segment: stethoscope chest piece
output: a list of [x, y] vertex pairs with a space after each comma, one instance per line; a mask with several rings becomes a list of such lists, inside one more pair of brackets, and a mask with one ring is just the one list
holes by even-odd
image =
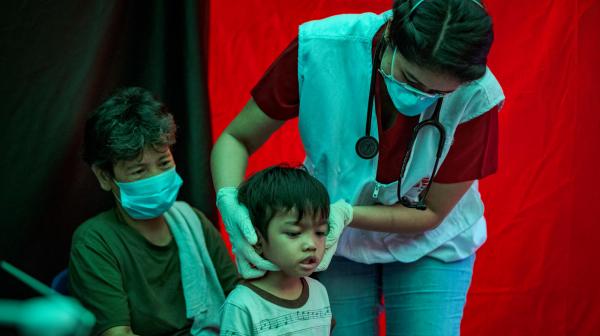
[[361, 159], [371, 159], [377, 155], [378, 151], [378, 142], [373, 136], [365, 135], [358, 139], [355, 146], [356, 152]]

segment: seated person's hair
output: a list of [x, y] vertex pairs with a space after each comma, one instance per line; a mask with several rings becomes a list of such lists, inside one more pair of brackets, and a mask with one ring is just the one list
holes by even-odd
[[295, 167], [284, 165], [278, 165], [259, 171], [238, 187], [238, 201], [247, 207], [252, 223], [264, 238], [268, 242], [268, 224], [278, 211], [289, 211], [295, 208], [298, 212], [298, 220], [302, 219], [305, 214], [314, 215], [319, 213], [322, 219], [328, 220], [330, 201], [328, 193], [324, 186], [315, 178], [308, 173], [304, 167]]
[[90, 165], [95, 165], [113, 175], [113, 164], [121, 160], [130, 160], [139, 156], [146, 146], [152, 146], [156, 149], [166, 145], [170, 146], [175, 143], [176, 126], [173, 118], [164, 105], [147, 90], [137, 87], [129, 87], [118, 91], [99, 106], [86, 123], [82, 159]]

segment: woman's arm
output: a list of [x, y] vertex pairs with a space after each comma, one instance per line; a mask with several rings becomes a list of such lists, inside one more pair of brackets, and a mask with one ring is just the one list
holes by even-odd
[[446, 184], [437, 183], [433, 183], [425, 201], [427, 206], [427, 210], [420, 210], [407, 208], [399, 203], [395, 205], [388, 206], [384, 205], [364, 206], [354, 206], [353, 220], [349, 225], [353, 227], [367, 230], [409, 234], [416, 234], [436, 228], [450, 212], [458, 202], [474, 181], [463, 182]]
[[[216, 142], [211, 155], [211, 163], [213, 182], [216, 190], [225, 187], [232, 186], [237, 187], [243, 180], [247, 166], [249, 156], [261, 146], [284, 122], [270, 118], [257, 105], [251, 98], [237, 117], [230, 123]], [[349, 226], [374, 231], [415, 234], [436, 228], [443, 220], [469, 188], [473, 181], [445, 184], [439, 183], [433, 183], [426, 199], [427, 209], [423, 211], [404, 207], [400, 204], [389, 206], [354, 206], [354, 218]]]
[[237, 187], [243, 180], [247, 166], [249, 156], [261, 146], [277, 129], [283, 125], [285, 121], [275, 120], [266, 115], [251, 98], [243, 109], [239, 114], [226, 128], [216, 142], [211, 153], [211, 167], [214, 186], [217, 191], [223, 187]]
[[254, 278], [263, 276], [267, 270], [274, 271], [280, 270], [277, 266], [257, 254], [252, 245], [257, 243], [258, 238], [250, 220], [247, 209], [239, 204], [237, 198], [237, 187], [243, 180], [247, 166], [249, 156], [261, 146], [284, 122], [272, 119], [265, 114], [251, 98], [244, 108], [239, 114], [228, 126], [216, 142], [211, 155], [211, 168], [214, 186], [217, 193], [217, 205], [233, 248], [236, 254], [237, 267], [241, 275], [245, 278]]

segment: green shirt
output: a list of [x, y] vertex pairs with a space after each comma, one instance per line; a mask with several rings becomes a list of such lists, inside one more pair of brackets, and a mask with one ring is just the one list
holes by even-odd
[[[133, 332], [140, 335], [188, 335], [193, 321], [186, 318], [186, 310], [181, 279], [180, 263], [177, 245], [173, 239], [167, 246], [158, 246], [151, 243], [121, 219], [115, 208], [95, 216], [84, 223], [74, 232], [69, 268], [69, 277], [70, 293], [95, 315], [97, 320], [92, 334], [97, 335], [114, 326], [130, 326]], [[202, 213], [195, 209], [200, 219], [207, 249], [225, 295], [233, 289], [238, 281], [238, 276], [234, 265], [218, 231]]]

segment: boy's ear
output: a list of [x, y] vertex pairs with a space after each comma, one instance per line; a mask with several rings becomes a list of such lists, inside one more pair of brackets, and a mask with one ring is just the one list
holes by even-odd
[[261, 231], [255, 229], [258, 239], [256, 245], [255, 243], [254, 248], [257, 253], [257, 254], [262, 255], [265, 242], [263, 235], [259, 232]]
[[111, 182], [112, 178], [109, 173], [102, 169], [98, 166], [96, 165], [92, 165], [91, 169], [96, 177], [102, 189], [106, 191], [111, 191]]

